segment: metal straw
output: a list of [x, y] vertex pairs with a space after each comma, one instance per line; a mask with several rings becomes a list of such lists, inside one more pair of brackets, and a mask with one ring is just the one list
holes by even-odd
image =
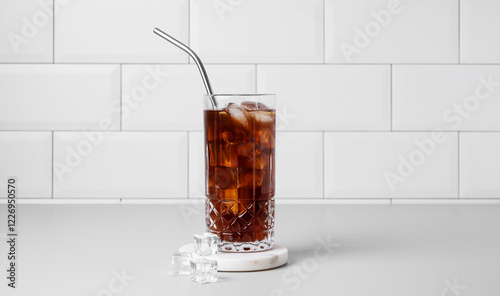
[[204, 85], [213, 107], [217, 110], [217, 103], [213, 97], [213, 93], [209, 79], [203, 64], [195, 52], [187, 46], [181, 42], [159, 29], [155, 28], [153, 32], [179, 48], [189, 54], [196, 64], [198, 68], [202, 78]]

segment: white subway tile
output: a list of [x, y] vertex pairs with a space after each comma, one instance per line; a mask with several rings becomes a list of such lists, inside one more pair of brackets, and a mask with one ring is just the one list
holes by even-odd
[[127, 1], [115, 0], [102, 1], [98, 0], [73, 1], [57, 15], [55, 21], [55, 58], [57, 62], [72, 62], [76, 63], [93, 62], [116, 63], [142, 63], [189, 62], [186, 54], [152, 32], [155, 27], [162, 29], [182, 42], [187, 43], [188, 35], [188, 0], [131, 0]]
[[[203, 96], [206, 92], [198, 71], [195, 65], [124, 65], [122, 71], [122, 95], [123, 129], [128, 130], [202, 130], [203, 114]], [[255, 93], [255, 65], [208, 65], [206, 69], [214, 89], [219, 93]]]
[[393, 126], [395, 130], [431, 130], [437, 128], [448, 130], [500, 130], [500, 121], [498, 117], [500, 110], [500, 66], [486, 65], [397, 65], [393, 67]]
[[456, 133], [444, 133], [436, 139], [436, 135], [432, 133], [410, 132], [406, 133], [396, 132], [362, 132], [356, 133], [341, 132], [339, 133], [325, 133], [325, 196], [331, 198], [458, 198], [458, 138]]
[[16, 178], [17, 197], [22, 198], [51, 198], [52, 192], [52, 138], [50, 132], [0, 132], [0, 198], [7, 198], [7, 181], [11, 176]]
[[500, 63], [500, 19], [498, 16], [500, 13], [500, 2], [496, 0], [460, 0], [460, 53], [461, 63]]
[[460, 134], [460, 197], [467, 198], [500, 198], [500, 133], [484, 132], [486, 133], [473, 133], [468, 132]]
[[28, 0], [19, 1], [17, 0], [0, 0], [0, 37], [0, 62], [17, 63], [27, 62], [40, 63], [52, 62], [53, 55], [52, 51], [53, 47], [53, 22], [52, 13], [53, 9], [52, 1]]
[[377, 65], [258, 65], [258, 93], [277, 93], [277, 129], [298, 130], [390, 130], [390, 67]]
[[222, 63], [323, 63], [323, 0], [297, 0], [293, 1], [281, 0], [270, 1], [264, 0], [240, 1], [218, 0], [213, 1], [197, 0], [191, 0], [191, 31], [190, 38], [192, 47], [205, 62]]
[[120, 71], [119, 66], [111, 65], [30, 65], [12, 64], [10, 65], [0, 65], [0, 124], [0, 130], [56, 130], [99, 129], [101, 124], [109, 129], [119, 129], [120, 77]]
[[205, 161], [204, 140], [204, 136], [203, 132], [189, 132], [189, 198], [205, 198]]
[[458, 59], [458, 0], [417, 0], [325, 0], [325, 26], [326, 62], [341, 63], [456, 63]]
[[276, 140], [276, 198], [323, 198], [323, 132], [278, 132]]
[[187, 134], [183, 132], [104, 132], [96, 131], [91, 133], [81, 132], [56, 132], [54, 142], [54, 197], [59, 198], [187, 198]]

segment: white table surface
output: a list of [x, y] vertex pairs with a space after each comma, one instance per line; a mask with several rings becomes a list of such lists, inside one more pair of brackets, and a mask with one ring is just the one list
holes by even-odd
[[[244, 273], [219, 273], [219, 282], [203, 286], [192, 282], [186, 277], [169, 276], [170, 255], [181, 245], [191, 241], [193, 234], [204, 230], [203, 211], [199, 206], [170, 204], [166, 205], [19, 205], [18, 289], [14, 290], [6, 287], [6, 244], [3, 238], [0, 257], [2, 275], [0, 295], [58, 296], [97, 295], [297, 295], [442, 296], [500, 296], [500, 205], [277, 205], [277, 241], [290, 249], [290, 262], [286, 266], [268, 271]], [[0, 232], [5, 233], [6, 207], [4, 203], [0, 208]], [[119, 273], [123, 270], [134, 278], [120, 283], [112, 271]], [[324, 250], [318, 240], [330, 242], [330, 254]]]

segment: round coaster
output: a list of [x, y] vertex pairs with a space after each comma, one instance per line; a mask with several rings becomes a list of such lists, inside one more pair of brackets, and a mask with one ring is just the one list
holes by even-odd
[[[279, 245], [275, 245], [272, 249], [264, 251], [243, 253], [231, 252], [220, 252], [216, 255], [205, 256], [208, 258], [216, 259], [218, 264], [218, 271], [257, 271], [275, 268], [283, 265], [288, 262], [288, 250], [286, 247]], [[194, 253], [194, 243], [193, 243], [182, 246], [179, 250], [181, 252], [189, 252]]]

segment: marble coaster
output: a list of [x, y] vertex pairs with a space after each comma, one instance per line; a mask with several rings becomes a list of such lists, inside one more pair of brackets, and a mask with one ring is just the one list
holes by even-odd
[[[275, 245], [272, 249], [264, 251], [244, 253], [220, 252], [216, 255], [210, 255], [205, 257], [216, 259], [218, 264], [218, 271], [257, 271], [275, 268], [283, 265], [288, 262], [288, 249], [283, 246], [275, 244]], [[193, 243], [182, 246], [179, 250], [181, 252], [190, 252], [194, 253], [194, 243]]]

